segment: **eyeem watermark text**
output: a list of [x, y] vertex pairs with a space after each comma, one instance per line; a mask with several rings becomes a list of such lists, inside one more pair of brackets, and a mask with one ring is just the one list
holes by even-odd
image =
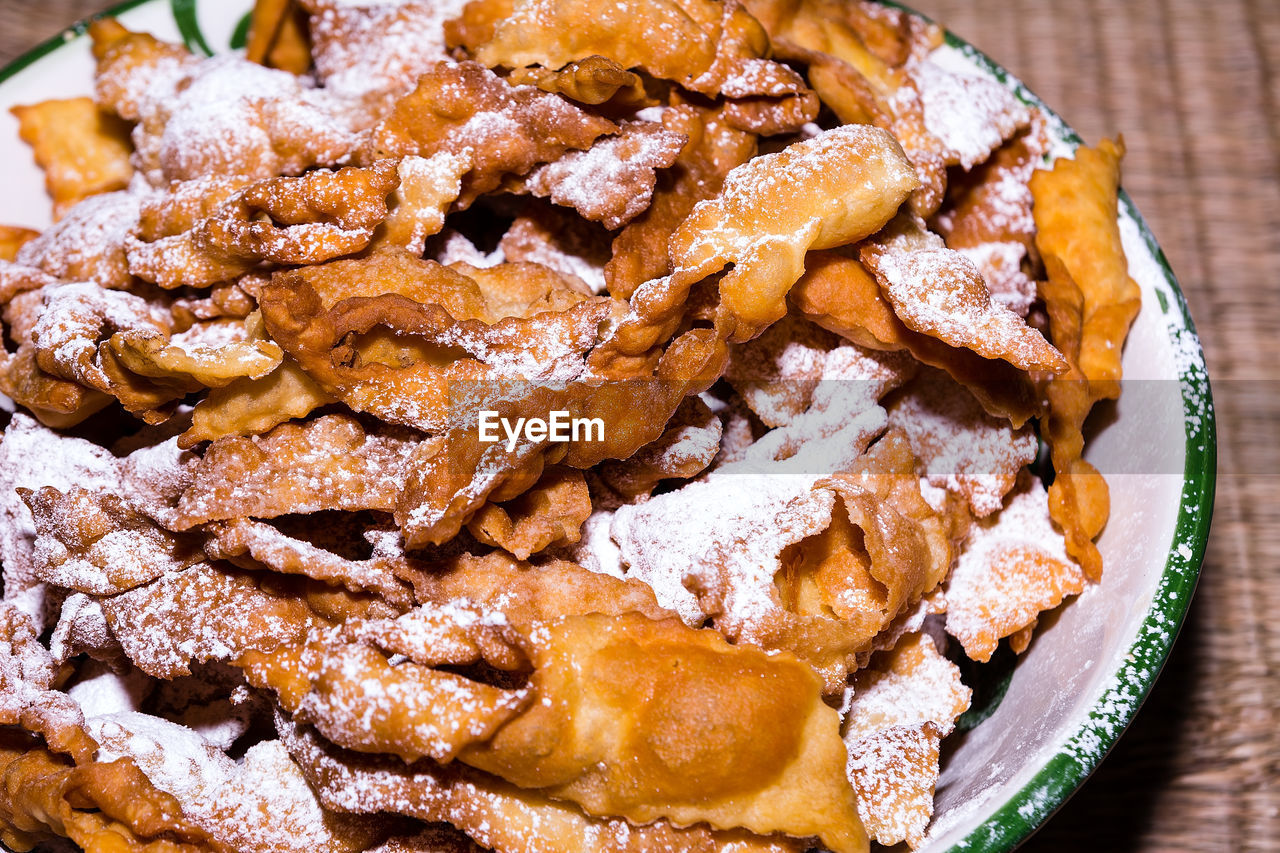
[[553, 443], [604, 441], [605, 422], [599, 418], [573, 418], [570, 412], [561, 410], [549, 412], [548, 419], [536, 418], [519, 418], [513, 423], [496, 411], [485, 410], [479, 413], [479, 440], [483, 443], [499, 442], [505, 434], [507, 452], [513, 452], [521, 437], [530, 442], [549, 441]]

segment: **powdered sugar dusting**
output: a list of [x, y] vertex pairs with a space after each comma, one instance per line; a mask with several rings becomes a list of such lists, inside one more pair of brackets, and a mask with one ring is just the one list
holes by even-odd
[[[834, 493], [812, 487], [833, 469], [826, 465], [814, 466], [804, 451], [787, 459], [765, 463], [747, 459], [715, 470], [707, 477], [638, 505], [619, 507], [610, 530], [621, 551], [628, 575], [649, 583], [662, 606], [675, 611], [690, 625], [697, 625], [709, 615], [715, 615], [722, 630], [750, 632], [750, 624], [781, 607], [774, 581], [783, 549], [827, 528], [834, 505]], [[877, 407], [848, 425], [847, 454], [856, 458], [885, 426], [885, 413]]]
[[926, 127], [947, 149], [946, 157], [967, 170], [986, 160], [1002, 142], [1030, 121], [1030, 112], [1007, 88], [994, 81], [982, 77], [956, 75], [927, 58], [910, 66], [911, 77], [919, 89]]
[[930, 482], [965, 496], [976, 516], [983, 517], [1000, 509], [1004, 496], [1014, 485], [1019, 471], [1036, 459], [1037, 443], [1030, 425], [1016, 431], [1009, 422], [988, 415], [971, 393], [941, 371], [927, 367], [890, 407], [890, 423], [906, 431], [914, 453], [920, 458]]
[[148, 715], [128, 712], [95, 717], [89, 721], [90, 732], [100, 745], [99, 761], [132, 758], [155, 787], [178, 798], [186, 818], [225, 843], [239, 849], [269, 847], [273, 850], [303, 853], [342, 848], [343, 818], [324, 811], [280, 741], [267, 741], [251, 747], [239, 765], [191, 729]]
[[54, 617], [56, 602], [46, 597], [46, 588], [35, 575], [34, 553], [36, 530], [30, 512], [15, 489], [22, 488], [36, 490], [47, 485], [64, 491], [76, 485], [110, 490], [115, 485], [116, 461], [109, 452], [85, 440], [63, 437], [24, 414], [15, 414], [0, 441], [0, 528], [0, 561], [3, 565], [5, 600], [13, 603], [29, 615], [40, 630]]
[[1066, 596], [1079, 593], [1086, 583], [1082, 569], [1066, 554], [1064, 537], [1053, 526], [1048, 513], [1047, 494], [1039, 480], [1026, 476], [998, 514], [975, 522], [954, 567], [947, 588], [947, 632], [961, 641], [971, 658], [988, 660], [999, 639], [1035, 623], [1039, 613], [1060, 603]]

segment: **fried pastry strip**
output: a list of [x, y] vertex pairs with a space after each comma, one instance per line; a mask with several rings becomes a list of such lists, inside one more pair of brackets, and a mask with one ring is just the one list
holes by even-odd
[[286, 357], [273, 372], [259, 378], [242, 377], [221, 388], [212, 388], [207, 396], [196, 405], [192, 417], [192, 426], [181, 436], [182, 447], [192, 447], [201, 442], [236, 436], [259, 435], [288, 420], [304, 418], [313, 411], [337, 400], [327, 393], [291, 358]]
[[203, 849], [204, 835], [186, 820], [175, 800], [153, 789], [131, 761], [107, 762], [96, 758], [97, 744], [84, 727], [84, 716], [77, 701], [52, 687], [58, 672], [50, 653], [40, 642], [30, 617], [6, 601], [0, 605], [0, 842], [22, 849], [60, 836], [69, 837], [91, 850], [95, 844], [117, 849], [178, 853]]
[[612, 347], [626, 354], [640, 354], [664, 339], [681, 316], [690, 290], [695, 284], [733, 265], [718, 283], [720, 302], [714, 317], [718, 334], [732, 341], [748, 340], [786, 313], [785, 295], [804, 272], [806, 251], [844, 245], [872, 234], [888, 222], [917, 181], [894, 138], [876, 128], [849, 125], [792, 145], [777, 154], [759, 156], [731, 171], [719, 196], [699, 203], [671, 237], [670, 250], [676, 271], [670, 276], [645, 283], [631, 297], [632, 311], [615, 333]]
[[961, 643], [970, 659], [989, 661], [1000, 639], [1033, 628], [1040, 612], [1054, 608], [1069, 596], [1082, 592], [1087, 575], [1067, 551], [1062, 536], [1050, 522], [1053, 506], [1040, 482], [1025, 474], [1000, 513], [974, 522], [947, 584], [947, 631]]
[[398, 98], [414, 88], [419, 78], [437, 63], [451, 58], [446, 50], [443, 21], [457, 12], [456, 5], [428, 0], [402, 0], [392, 3], [369, 0], [353, 3], [342, 0], [300, 0], [310, 14], [308, 30], [317, 77], [326, 90], [363, 107], [356, 116], [358, 126], [371, 126], [384, 117]]
[[[452, 33], [483, 65], [516, 69], [534, 65], [553, 70], [600, 55], [623, 69], [637, 68], [652, 76], [674, 81], [691, 91], [705, 95], [727, 97], [726, 119], [737, 128], [753, 132], [774, 133], [793, 131], [817, 115], [817, 99], [794, 70], [768, 59], [769, 39], [759, 24], [739, 2], [717, 3], [706, 0], [664, 0], [638, 9], [623, 2], [591, 3], [584, 0], [521, 0], [487, 26], [454, 29]], [[650, 32], [663, 32], [661, 40], [647, 37]]]
[[599, 136], [614, 133], [618, 127], [608, 119], [585, 112], [563, 98], [528, 86], [514, 86], [475, 62], [439, 62], [419, 76], [417, 88], [397, 101], [389, 116], [365, 134], [356, 158], [367, 165], [388, 157], [431, 156], [441, 152], [471, 156], [471, 169], [464, 177], [459, 207], [466, 207], [478, 196], [496, 189], [504, 176], [526, 174], [537, 165], [555, 160], [569, 149], [587, 149]]
[[[489, 500], [503, 501], [523, 493], [537, 480], [546, 465], [562, 462], [576, 468], [587, 468], [609, 458], [626, 459], [639, 448], [657, 439], [684, 398], [707, 389], [721, 372], [725, 354], [724, 345], [710, 329], [691, 329], [672, 342], [653, 367], [605, 379], [592, 376], [569, 382], [479, 382], [455, 411], [455, 418], [437, 446], [423, 445], [413, 462], [411, 475], [395, 514], [410, 547], [446, 542]], [[482, 441], [478, 424], [480, 410], [493, 411], [512, 424], [522, 419], [546, 418], [550, 412], [563, 412], [572, 420], [608, 424], [602, 435], [587, 429], [567, 442], [523, 440], [510, 449], [500, 441]]]
[[971, 691], [961, 682], [959, 669], [938, 652], [928, 634], [918, 633], [901, 638], [895, 647], [853, 677], [843, 734], [849, 751], [848, 774], [858, 794], [859, 810], [870, 835], [884, 846], [907, 842], [913, 848], [919, 847], [933, 810], [933, 796], [939, 772], [938, 742], [953, 730], [956, 719], [970, 706]]
[[137, 122], [133, 132], [135, 167], [152, 187], [164, 188], [173, 180], [185, 181], [213, 175], [245, 175], [255, 178], [296, 175], [313, 166], [335, 166], [350, 154], [358, 140], [326, 92], [313, 88], [309, 81], [286, 71], [267, 68], [233, 54], [199, 60], [179, 46], [165, 44], [145, 34], [132, 33], [112, 19], [99, 19], [90, 28], [98, 70], [96, 82], [96, 102], [123, 118]]
[[64, 493], [50, 485], [35, 491], [19, 487], [19, 493], [30, 508], [38, 535], [35, 542], [36, 574], [45, 583], [94, 595], [114, 595], [153, 581], [167, 572], [181, 571], [200, 561], [200, 556], [191, 543], [174, 536], [118, 495], [76, 487]]
[[595, 54], [572, 62], [557, 70], [536, 66], [514, 69], [508, 78], [512, 83], [533, 85], [542, 90], [562, 95], [579, 103], [597, 106], [614, 101], [634, 105], [650, 104], [641, 78], [604, 56]]
[[611, 614], [639, 613], [657, 621], [670, 616], [672, 612], [659, 606], [650, 587], [644, 583], [589, 571], [575, 564], [559, 560], [552, 560], [537, 566], [518, 561], [499, 550], [483, 556], [464, 554], [434, 570], [414, 570], [410, 575], [418, 601], [442, 605], [461, 600], [469, 601], [488, 611], [498, 611], [508, 623], [524, 633], [532, 633], [535, 625], [566, 615], [597, 613]]
[[101, 113], [90, 97], [49, 101], [34, 105], [13, 107], [11, 111], [18, 121], [20, 137], [32, 147], [37, 164], [44, 170], [46, 188], [54, 204], [54, 218], [59, 218], [78, 202], [93, 195], [125, 189], [132, 174], [127, 124], [115, 116]]
[[186, 819], [176, 799], [154, 789], [132, 761], [97, 762], [89, 759], [77, 765], [41, 746], [31, 735], [20, 731], [0, 731], [0, 841], [16, 849], [28, 849], [40, 843], [68, 838], [85, 850], [128, 851], [132, 853], [197, 853], [208, 850], [205, 834]]
[[131, 233], [139, 221], [140, 203], [135, 195], [125, 192], [110, 192], [96, 195], [82, 201], [67, 211], [59, 221], [22, 246], [16, 256], [17, 262], [27, 266], [35, 267], [56, 278], [73, 282], [95, 282], [106, 288], [124, 289], [133, 283], [125, 250]]
[[532, 264], [491, 270], [467, 270], [475, 277], [399, 252], [387, 252], [356, 261], [343, 261], [276, 275], [262, 293], [261, 304], [268, 331], [319, 386], [354, 409], [431, 432], [447, 427], [452, 409], [464, 401], [453, 386], [462, 382], [482, 391], [490, 379], [573, 379], [580, 373], [582, 353], [596, 341], [599, 324], [612, 309], [610, 300], [587, 300], [549, 270]]
[[884, 298], [876, 280], [854, 255], [842, 250], [809, 253], [807, 260], [808, 270], [791, 292], [791, 301], [803, 314], [816, 323], [860, 345], [874, 349], [906, 350], [923, 363], [944, 369], [958, 382], [968, 388], [992, 416], [1009, 419], [1017, 428], [1036, 414], [1038, 408], [1033, 389], [1025, 374], [1007, 362], [985, 359], [970, 350], [951, 346], [936, 338], [913, 331], [904, 325]]
[[[838, 852], [866, 850], [866, 841], [843, 770], [847, 755], [837, 737], [837, 715], [821, 701], [821, 682], [808, 667], [787, 655], [769, 655], [746, 646], [729, 646], [717, 632], [691, 630], [675, 619], [657, 622], [633, 614], [614, 617], [595, 615], [569, 617], [548, 624], [533, 646], [532, 702], [487, 741], [466, 748], [461, 759], [523, 787], [545, 789], [550, 795], [579, 803], [589, 814], [620, 815], [641, 824], [664, 816], [681, 825], [704, 820], [720, 830], [742, 826], [762, 834], [781, 832], [801, 837], [815, 835]], [[731, 764], [718, 759], [724, 752], [736, 756]]]
[[389, 427], [369, 432], [351, 415], [332, 414], [299, 424], [284, 423], [262, 436], [222, 438], [208, 447], [190, 485], [178, 500], [174, 529], [185, 530], [211, 521], [251, 517], [264, 518], [329, 509], [353, 510], [391, 510], [404, 484], [406, 462], [418, 441], [404, 431]]
[[311, 58], [306, 29], [306, 16], [292, 0], [255, 0], [249, 27], [245, 56], [250, 61], [296, 74], [303, 74], [311, 67]]
[[12, 262], [23, 245], [39, 236], [39, 232], [28, 228], [17, 226], [0, 225], [0, 261]]
[[126, 712], [97, 717], [88, 726], [99, 746], [99, 760], [115, 759], [133, 763], [156, 790], [175, 799], [186, 822], [199, 828], [210, 840], [214, 849], [270, 849], [284, 853], [303, 853], [320, 849], [337, 853], [358, 853], [386, 835], [389, 828], [385, 820], [333, 813], [322, 807], [280, 740], [263, 741], [252, 746], [238, 763], [216, 746], [187, 727], [144, 713]]
[[890, 407], [890, 423], [903, 430], [922, 464], [922, 471], [932, 484], [963, 495], [976, 518], [986, 516], [1001, 509], [1004, 496], [1013, 489], [1020, 471], [1035, 460], [1038, 448], [1034, 433], [1028, 425], [1015, 431], [1007, 420], [994, 418], [985, 413], [974, 396], [941, 371], [925, 369]]
[[[237, 662], [252, 685], [273, 690], [282, 709], [315, 726], [330, 741], [358, 752], [395, 754], [407, 763], [426, 757], [447, 764], [469, 745], [487, 740], [529, 702], [525, 689], [506, 690], [433, 667], [433, 663], [469, 664], [481, 661], [486, 650], [496, 647], [500, 664], [514, 659], [503, 635], [485, 639], [488, 626], [468, 615], [469, 626], [477, 637], [444, 635], [451, 641], [435, 648], [413, 632], [429, 631], [436, 605], [427, 605], [399, 619], [406, 631], [387, 639], [385, 627], [354, 619], [340, 630], [312, 632], [307, 638], [267, 651], [248, 650]], [[427, 664], [411, 660], [393, 663], [383, 643], [399, 650], [427, 653]], [[461, 610], [438, 613], [448, 624], [464, 614]]]
[[763, 839], [740, 831], [713, 830], [698, 824], [682, 829], [662, 820], [636, 827], [619, 818], [591, 818], [570, 803], [554, 800], [534, 791], [523, 790], [489, 775], [455, 765], [440, 767], [424, 761], [407, 766], [397, 758], [351, 753], [325, 742], [310, 729], [278, 715], [277, 724], [282, 739], [327, 808], [356, 813], [392, 812], [409, 815], [430, 822], [447, 821], [497, 853], [544, 853], [548, 850], [590, 850], [602, 853], [645, 853], [657, 849], [676, 849], [699, 853], [797, 853], [805, 848], [800, 842], [775, 836]]
[[[402, 182], [396, 161], [383, 161], [370, 167], [312, 171], [300, 177], [278, 177], [252, 183], [213, 206], [207, 198], [199, 202], [205, 216], [169, 216], [146, 229], [146, 235], [126, 241], [130, 270], [136, 276], [164, 287], [205, 286], [239, 277], [263, 261], [285, 265], [315, 264], [362, 250], [374, 239], [374, 229], [389, 217], [388, 197]], [[175, 184], [168, 192], [180, 206], [191, 196], [183, 184]]]
[[[914, 457], [902, 435], [886, 435], [863, 460], [856, 458], [884, 428], [884, 413], [875, 407], [833, 434], [831, 443], [855, 459], [839, 460], [818, 442], [783, 462], [765, 466], [748, 457], [684, 488], [617, 511], [611, 528], [628, 575], [652, 584], [663, 605], [679, 612], [687, 624], [701, 624], [708, 618], [723, 635], [772, 649], [787, 649], [803, 659], [825, 676], [827, 689], [836, 692], [875, 638], [899, 613], [940, 582], [951, 559], [946, 526], [920, 496]], [[828, 471], [833, 462], [845, 466], [846, 474], [828, 478], [812, 472], [817, 465]]]
[[580, 538], [580, 528], [592, 511], [590, 496], [583, 474], [573, 469], [549, 468], [529, 491], [507, 503], [491, 503], [481, 508], [467, 523], [467, 528], [478, 541], [506, 549], [518, 559], [526, 559], [532, 554], [557, 544], [572, 544]]
[[599, 137], [587, 151], [570, 151], [554, 162], [538, 167], [526, 177], [510, 183], [514, 189], [549, 199], [556, 204], [572, 207], [586, 219], [601, 222], [607, 229], [618, 229], [648, 208], [657, 179], [656, 170], [666, 168], [674, 162], [686, 141], [684, 137], [666, 130], [656, 122], [623, 122], [617, 135]]
[[310, 629], [328, 624], [303, 600], [292, 596], [297, 587], [266, 591], [261, 577], [246, 573], [226, 571], [204, 562], [182, 572], [166, 574], [153, 582], [101, 601], [109, 626], [131, 661], [142, 671], [154, 677], [168, 679], [189, 674], [191, 664], [212, 661], [226, 661], [252, 650], [271, 650], [304, 637]]
[[1031, 178], [1037, 245], [1049, 275], [1041, 290], [1049, 314], [1051, 335], [1067, 357], [1071, 370], [1044, 385], [1049, 407], [1045, 435], [1051, 447], [1055, 478], [1049, 494], [1052, 518], [1066, 532], [1068, 553], [1080, 563], [1091, 581], [1101, 577], [1102, 561], [1093, 539], [1100, 533], [1109, 514], [1109, 494], [1103, 477], [1083, 457], [1083, 424], [1095, 402], [1119, 397], [1123, 343], [1141, 304], [1138, 285], [1129, 275], [1116, 217], [1122, 143], [1105, 140], [1096, 148], [1079, 147], [1074, 160], [1058, 159], [1052, 171], [1037, 171]]
[[[57, 427], [73, 426], [111, 402], [110, 396], [47, 372], [38, 365], [31, 333], [42, 313], [45, 287], [55, 284], [55, 280], [38, 269], [0, 261], [0, 300], [5, 346], [0, 352], [0, 391], [30, 411], [44, 423]], [[10, 352], [8, 341], [18, 342], [16, 348]]]
[[1003, 305], [992, 301], [983, 279], [971, 262], [961, 254], [946, 248], [941, 238], [929, 231], [919, 219], [911, 216], [899, 216], [882, 232], [862, 246], [860, 257], [863, 264], [875, 274], [884, 296], [902, 322], [912, 330], [934, 337], [949, 345], [969, 349], [987, 359], [1003, 359], [1023, 371], [1062, 372], [1067, 366], [1063, 356], [1036, 330]]
[[661, 173], [650, 206], [624, 228], [613, 241], [612, 252], [604, 271], [610, 293], [621, 298], [629, 298], [643, 282], [668, 275], [674, 270], [668, 248], [671, 236], [698, 203], [718, 195], [729, 172], [747, 161], [756, 154], [756, 137], [729, 124], [721, 112], [678, 103], [663, 111], [663, 127], [688, 139], [671, 169]]
[[[397, 575], [389, 561], [374, 556], [366, 560], [350, 560], [316, 543], [289, 535], [278, 527], [246, 517], [209, 524], [204, 552], [212, 560], [226, 560], [246, 569], [267, 569], [285, 574], [304, 575], [318, 581], [342, 586], [353, 592], [367, 591], [379, 594], [395, 606], [408, 607], [411, 598], [408, 587]], [[324, 531], [314, 531], [314, 535], [323, 535]]]

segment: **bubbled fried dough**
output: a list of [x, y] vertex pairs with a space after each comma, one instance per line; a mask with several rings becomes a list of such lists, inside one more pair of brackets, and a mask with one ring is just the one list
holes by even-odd
[[[809, 668], [786, 656], [768, 656], [744, 646], [732, 647], [712, 631], [695, 632], [674, 620], [655, 622], [633, 615], [621, 617], [580, 616], [554, 623], [534, 642], [534, 703], [486, 744], [466, 751], [464, 760], [525, 787], [541, 788], [582, 805], [591, 814], [621, 814], [641, 823], [665, 816], [680, 824], [704, 820], [719, 828], [742, 826], [764, 834], [780, 830], [796, 836], [817, 835], [835, 851], [864, 850], [866, 840], [847, 788], [832, 779], [831, 762], [844, 763], [844, 751], [829, 727], [831, 709], [821, 702], [820, 683]], [[733, 766], [722, 763], [715, 757], [725, 752], [738, 756]]]

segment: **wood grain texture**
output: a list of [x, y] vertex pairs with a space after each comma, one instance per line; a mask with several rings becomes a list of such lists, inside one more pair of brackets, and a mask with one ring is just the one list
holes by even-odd
[[[1206, 349], [1217, 400], [1220, 468], [1217, 508], [1207, 561], [1191, 615], [1166, 670], [1128, 733], [1083, 790], [1024, 848], [1035, 853], [1067, 851], [1280, 851], [1280, 494], [1280, 116], [1280, 5], [1272, 0], [1079, 0], [1070, 4], [1038, 0], [918, 0], [920, 8], [988, 52], [1063, 114], [1088, 141], [1123, 132], [1128, 146], [1124, 182], [1164, 248], [1186, 293]], [[0, 64], [79, 17], [104, 6], [104, 0], [0, 0]]]

